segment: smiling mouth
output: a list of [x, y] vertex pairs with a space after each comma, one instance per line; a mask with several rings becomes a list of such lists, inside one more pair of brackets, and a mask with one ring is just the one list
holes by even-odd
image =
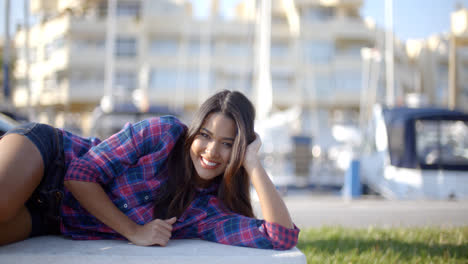
[[202, 157], [200, 157], [201, 164], [203, 168], [208, 169], [213, 169], [217, 168], [220, 164], [220, 163], [213, 162], [206, 159]]

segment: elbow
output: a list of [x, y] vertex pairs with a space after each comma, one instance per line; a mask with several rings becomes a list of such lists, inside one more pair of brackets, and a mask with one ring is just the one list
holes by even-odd
[[296, 246], [298, 242], [299, 235], [300, 229], [293, 225], [293, 228], [287, 228], [278, 224], [270, 223], [266, 223], [265, 227], [268, 234], [274, 250], [288, 250]]
[[298, 240], [297, 239], [294, 241], [287, 242], [285, 243], [281, 243], [281, 244], [274, 247], [275, 250], [289, 250], [293, 248], [297, 245]]
[[278, 250], [289, 250], [293, 248], [297, 245], [298, 241], [298, 236], [291, 236], [289, 237], [285, 237], [279, 240], [273, 242], [273, 249]]

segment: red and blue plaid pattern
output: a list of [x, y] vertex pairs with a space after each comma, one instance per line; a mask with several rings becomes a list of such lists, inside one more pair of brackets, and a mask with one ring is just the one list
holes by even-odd
[[[66, 163], [68, 169], [64, 180], [72, 180], [94, 182], [99, 183], [116, 206], [131, 219], [137, 223], [142, 225], [153, 220], [154, 200], [166, 182], [168, 175], [166, 160], [175, 143], [186, 127], [174, 117], [166, 116], [158, 118], [148, 119], [132, 125], [128, 124], [118, 133], [103, 141], [94, 138], [85, 139], [62, 130]], [[217, 185], [207, 189], [198, 190], [196, 198], [174, 225], [172, 238], [199, 238], [226, 244], [262, 248], [288, 249], [296, 245], [298, 237], [299, 229], [287, 229], [280, 225], [238, 215], [228, 211], [215, 196]], [[125, 239], [120, 235], [102, 223], [84, 209], [66, 188], [61, 212], [62, 220], [61, 229], [62, 233], [75, 239], [91, 240], [102, 239]]]
[[172, 237], [173, 239], [194, 238], [198, 238], [229, 245], [270, 249], [285, 250], [294, 247], [297, 243], [300, 230], [295, 225], [293, 229], [286, 228], [278, 224], [265, 221], [236, 214], [229, 210], [224, 205], [216, 196], [217, 186], [212, 186], [210, 189], [198, 190], [196, 198], [178, 220], [174, 226]]

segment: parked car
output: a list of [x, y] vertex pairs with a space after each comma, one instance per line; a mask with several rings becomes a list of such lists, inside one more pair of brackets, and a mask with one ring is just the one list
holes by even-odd
[[0, 136], [3, 136], [7, 131], [16, 126], [19, 125], [19, 122], [1, 113], [0, 114]]

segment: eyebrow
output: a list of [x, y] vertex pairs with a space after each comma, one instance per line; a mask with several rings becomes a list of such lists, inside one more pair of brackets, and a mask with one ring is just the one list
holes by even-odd
[[[202, 130], [209, 134], [210, 136], [214, 134], [213, 133], [207, 129], [205, 128], [201, 128], [201, 130]], [[226, 137], [222, 138], [222, 140], [229, 140], [234, 142], [234, 138], [233, 138]]]

